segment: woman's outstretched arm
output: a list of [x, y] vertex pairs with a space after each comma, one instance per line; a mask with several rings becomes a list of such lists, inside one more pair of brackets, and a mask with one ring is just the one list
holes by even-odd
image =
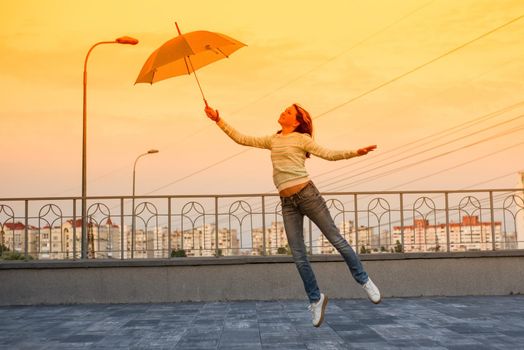
[[369, 146], [355, 150], [339, 150], [341, 151], [327, 149], [319, 145], [308, 135], [303, 135], [303, 147], [305, 151], [310, 153], [316, 156], [324, 159], [333, 161], [338, 160], [351, 158], [365, 155], [370, 152], [374, 150], [378, 146], [374, 145]]
[[237, 143], [242, 145], [260, 148], [269, 149], [271, 148], [271, 136], [257, 137], [244, 135], [239, 132], [231, 126], [224, 121], [219, 115], [218, 111], [206, 105], [205, 111], [206, 115], [212, 120], [216, 122], [219, 127], [233, 140]]

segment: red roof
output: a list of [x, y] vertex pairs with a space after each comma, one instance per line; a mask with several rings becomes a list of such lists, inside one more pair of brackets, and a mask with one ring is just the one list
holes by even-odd
[[[82, 226], [82, 219], [78, 219], [73, 222], [73, 220], [67, 220], [67, 222], [71, 224], [73, 226], [78, 227], [76, 228], [81, 228]], [[90, 222], [88, 224], [89, 227], [92, 227], [94, 223]]]
[[[5, 223], [3, 227], [13, 231], [18, 230], [24, 230], [26, 226], [22, 223], [21, 222], [17, 222], [15, 223]], [[29, 225], [28, 228], [30, 230], [37, 230], [37, 227]]]
[[17, 223], [5, 223], [4, 226], [5, 227], [11, 230], [21, 230], [25, 229], [25, 225], [20, 222], [15, 222]]
[[[491, 226], [492, 222], [482, 222], [478, 220], [478, 216], [462, 216], [462, 223], [449, 223], [448, 227], [475, 226]], [[433, 225], [429, 225], [429, 220], [419, 219], [414, 219], [414, 225], [403, 226], [403, 228], [412, 230], [416, 229], [431, 228], [445, 228], [447, 224], [443, 223]], [[492, 223], [496, 226], [500, 226], [502, 222], [496, 221]], [[394, 226], [393, 230], [401, 230], [402, 226]]]

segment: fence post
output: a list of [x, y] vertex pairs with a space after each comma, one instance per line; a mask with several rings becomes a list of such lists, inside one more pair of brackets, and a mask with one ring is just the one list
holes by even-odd
[[219, 230], [218, 225], [218, 196], [215, 196], [215, 246], [216, 250], [215, 255], [217, 257], [219, 257], [219, 248], [218, 243], [219, 245], [218, 230]]
[[128, 243], [127, 242], [127, 240], [124, 241], [124, 226], [125, 222], [124, 213], [124, 200], [123, 196], [120, 200], [121, 212], [121, 226], [120, 230], [121, 240], [121, 260], [125, 259], [124, 258], [124, 242]]
[[76, 260], [76, 236], [76, 221], [77, 223], [76, 216], [76, 199], [73, 199], [73, 222], [72, 226], [73, 230], [73, 260]]
[[81, 241], [82, 239], [81, 246], [81, 258], [84, 260], [88, 259], [88, 234], [89, 228], [87, 214], [87, 203], [83, 201], [82, 210], [83, 213], [82, 218], [82, 234]]
[[400, 216], [401, 226], [400, 230], [401, 238], [401, 252], [403, 253], [406, 251], [405, 250], [404, 243], [405, 245], [404, 236], [404, 225], [405, 227], [404, 218], [404, 208], [403, 193], [399, 193], [400, 198]]
[[448, 192], [445, 192], [445, 206], [446, 226], [446, 243], [447, 249], [446, 247], [448, 254], [450, 251], [450, 238], [449, 219], [449, 196]]
[[[27, 260], [28, 257], [28, 241], [29, 237], [28, 230], [28, 200], [25, 200], [25, 221], [24, 240], [25, 240], [24, 245], [24, 255]], [[14, 239], [13, 241], [13, 248], [14, 246]]]
[[266, 248], [267, 250], [266, 243], [266, 231], [265, 204], [265, 197], [263, 194], [261, 198], [262, 210], [262, 228], [263, 232], [262, 236], [263, 240], [262, 244], [263, 246], [263, 250], [262, 255], [264, 256], [268, 255], [267, 254]]
[[354, 214], [355, 230], [355, 242], [356, 252], [358, 255], [359, 251], [359, 237], [358, 230], [359, 232], [358, 214], [357, 195], [355, 192], [354, 197], [355, 215]]
[[489, 191], [490, 207], [491, 224], [492, 240], [492, 250], [495, 251], [496, 249], [496, 244], [495, 240], [496, 238], [495, 231], [494, 212], [494, 206], [493, 195], [493, 191]]
[[171, 226], [171, 219], [172, 221], [171, 215], [172, 217], [171, 199], [172, 198], [168, 197], [168, 230], [168, 247], [167, 258], [170, 258], [171, 256], [172, 249], [171, 234], [172, 227]]

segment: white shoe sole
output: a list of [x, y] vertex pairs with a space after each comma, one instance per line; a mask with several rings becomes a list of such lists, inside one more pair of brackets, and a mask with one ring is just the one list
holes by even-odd
[[328, 297], [324, 295], [324, 299], [322, 305], [322, 310], [320, 319], [318, 324], [316, 325], [313, 326], [315, 327], [320, 327], [324, 320], [325, 309], [327, 305], [328, 301]]
[[381, 302], [382, 298], [381, 298], [377, 301], [376, 302], [371, 299], [368, 298], [371, 302], [375, 304], [379, 304]]

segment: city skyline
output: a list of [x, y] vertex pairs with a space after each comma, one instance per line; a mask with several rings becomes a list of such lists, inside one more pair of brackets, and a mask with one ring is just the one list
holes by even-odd
[[[209, 223], [184, 230], [174, 229], [168, 234], [168, 226], [156, 226], [148, 229], [138, 228], [133, 239], [130, 225], [126, 225], [122, 228], [108, 219], [103, 223], [89, 224], [88, 241], [88, 259], [164, 258], [169, 256], [176, 257], [178, 252], [190, 257], [216, 256], [216, 252], [222, 256], [263, 255], [290, 255], [283, 221], [271, 222], [264, 232], [263, 227], [255, 227], [247, 233], [231, 227], [219, 226], [217, 233], [215, 223]], [[352, 247], [362, 253], [437, 252], [452, 251], [480, 251], [516, 249], [522, 244], [522, 232], [508, 232], [500, 221], [481, 221], [477, 215], [464, 215], [459, 222], [450, 221], [449, 224], [439, 222], [431, 223], [427, 220], [414, 218], [412, 223], [404, 226], [394, 226], [391, 231], [360, 225], [356, 231], [353, 220], [344, 221], [338, 224], [339, 231]], [[62, 225], [40, 228], [28, 225], [28, 254], [34, 259], [77, 259], [80, 255], [81, 239], [80, 235], [81, 221], [66, 220]], [[25, 226], [22, 222], [3, 223], [0, 232], [0, 242], [3, 248], [23, 253], [25, 242]], [[311, 232], [311, 236], [305, 240], [311, 254], [339, 254], [323, 235]]]

